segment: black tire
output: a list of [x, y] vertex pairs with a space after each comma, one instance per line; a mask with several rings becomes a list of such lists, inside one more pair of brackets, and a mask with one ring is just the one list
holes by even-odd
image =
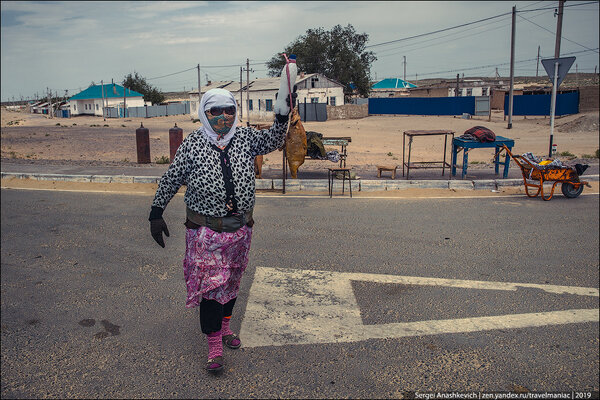
[[579, 187], [575, 188], [574, 184], [568, 183], [562, 183], [561, 188], [561, 190], [564, 196], [568, 198], [575, 198], [579, 196], [582, 193], [584, 185], [580, 183]]

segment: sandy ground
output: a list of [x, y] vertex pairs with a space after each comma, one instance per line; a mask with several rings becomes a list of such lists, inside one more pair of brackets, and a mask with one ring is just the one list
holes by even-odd
[[[105, 121], [102, 117], [80, 116], [69, 119], [54, 118], [50, 119], [43, 115], [3, 110], [1, 114], [1, 156], [3, 160], [12, 159], [43, 160], [74, 160], [95, 163], [135, 164], [137, 159], [135, 131], [142, 123], [150, 132], [151, 159], [155, 162], [157, 158], [169, 155], [169, 130], [176, 124], [184, 130], [184, 136], [201, 125], [192, 121], [189, 115], [151, 118], [109, 119]], [[442, 129], [455, 131], [457, 137], [472, 126], [481, 125], [488, 127], [498, 135], [515, 139], [514, 153], [532, 152], [537, 155], [547, 155], [550, 130], [548, 117], [513, 117], [513, 129], [508, 129], [502, 112], [494, 112], [490, 122], [487, 117], [475, 117], [470, 120], [449, 116], [371, 116], [360, 119], [336, 120], [304, 123], [305, 129], [319, 132], [326, 136], [349, 136], [353, 139], [348, 148], [348, 165], [375, 170], [377, 165], [402, 165], [403, 132], [407, 130]], [[599, 147], [598, 111], [557, 118], [553, 142], [558, 144], [558, 152], [569, 152], [580, 158], [587, 154], [594, 154]], [[414, 138], [411, 161], [441, 161], [444, 145], [442, 136]], [[493, 155], [493, 149], [470, 152], [469, 163], [490, 163]], [[264, 156], [264, 164], [272, 168], [281, 168], [282, 152], [276, 151]], [[299, 169], [322, 169], [332, 165], [330, 161], [308, 160]], [[448, 162], [450, 152], [448, 143]]]

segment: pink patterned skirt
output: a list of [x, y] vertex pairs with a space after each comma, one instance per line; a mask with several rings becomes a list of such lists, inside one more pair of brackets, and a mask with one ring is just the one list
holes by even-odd
[[216, 232], [203, 226], [197, 229], [186, 228], [186, 251], [183, 266], [187, 291], [186, 308], [197, 307], [203, 298], [217, 301], [224, 304], [237, 297], [242, 275], [247, 266], [252, 233], [252, 228], [244, 226], [235, 232]]

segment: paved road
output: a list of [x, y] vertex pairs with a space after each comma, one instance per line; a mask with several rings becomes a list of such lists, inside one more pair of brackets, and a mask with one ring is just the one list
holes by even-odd
[[213, 377], [203, 370], [207, 347], [200, 333], [197, 310], [185, 309], [181, 262], [184, 249], [183, 197], [174, 197], [165, 214], [172, 234], [163, 250], [150, 239], [147, 217], [151, 196], [2, 189], [1, 194], [1, 300], [2, 398], [27, 397], [187, 397], [387, 398], [418, 390], [598, 390], [599, 369], [598, 280], [598, 195], [569, 200], [559, 196], [549, 202], [521, 197], [478, 199], [351, 199], [259, 197], [250, 263], [234, 313], [233, 328], [241, 331], [244, 348], [225, 351], [227, 366], [223, 374]]

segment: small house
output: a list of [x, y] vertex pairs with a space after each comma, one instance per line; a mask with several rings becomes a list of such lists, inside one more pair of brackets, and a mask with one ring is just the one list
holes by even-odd
[[130, 89], [126, 89], [120, 85], [111, 83], [102, 85], [93, 85], [68, 99], [69, 107], [72, 116], [79, 115], [88, 115], [103, 116], [103, 108], [110, 107], [116, 108], [131, 107], [138, 107], [146, 105], [142, 94]]

